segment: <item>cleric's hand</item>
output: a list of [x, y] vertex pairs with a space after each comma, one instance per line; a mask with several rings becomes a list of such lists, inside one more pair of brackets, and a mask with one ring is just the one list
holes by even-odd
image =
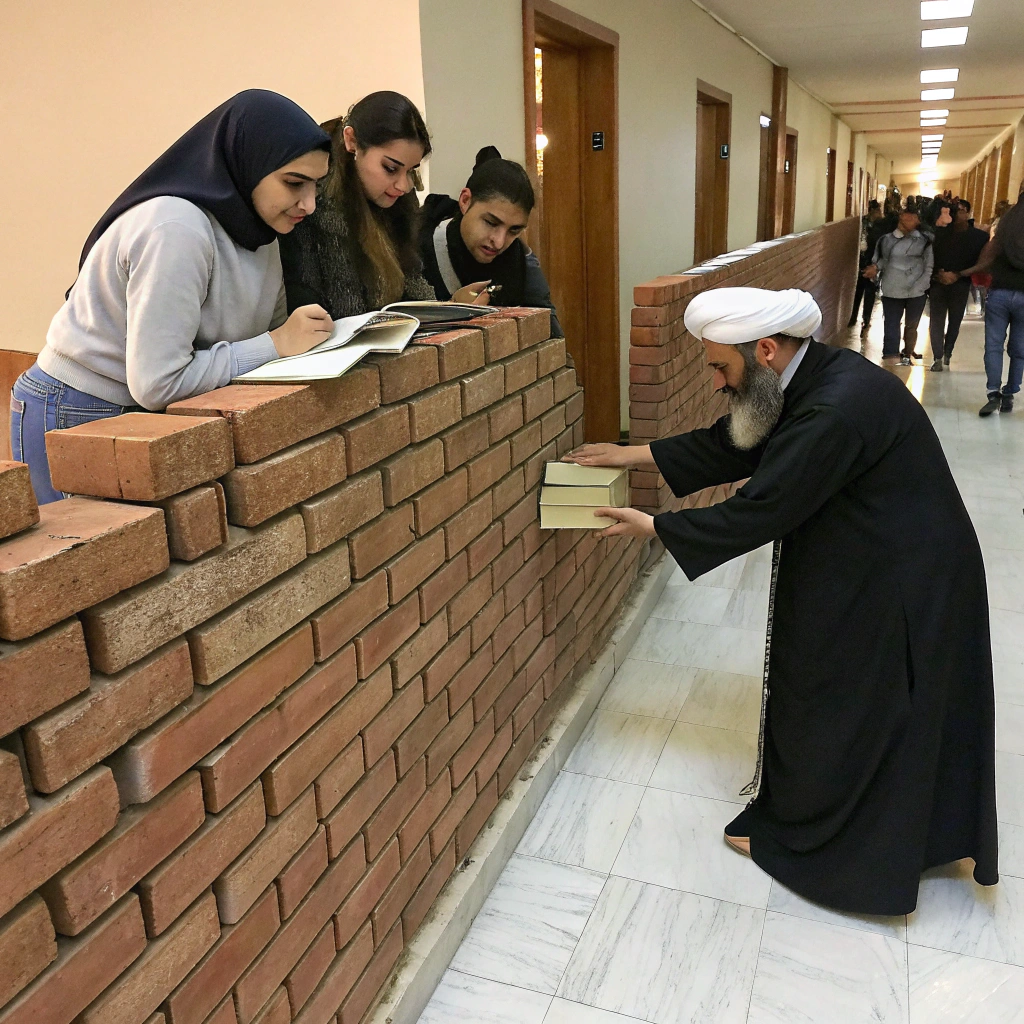
[[568, 453], [562, 457], [561, 461], [574, 463], [582, 466], [601, 467], [627, 467], [635, 464], [630, 447], [607, 443], [588, 443]]
[[601, 531], [601, 537], [610, 537], [623, 536], [642, 539], [654, 538], [656, 534], [653, 517], [647, 514], [631, 508], [604, 507], [595, 510], [595, 516], [611, 518], [618, 520], [616, 525], [608, 527]]

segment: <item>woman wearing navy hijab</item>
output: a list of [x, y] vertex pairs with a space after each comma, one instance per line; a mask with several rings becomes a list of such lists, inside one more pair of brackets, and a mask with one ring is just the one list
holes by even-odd
[[27, 462], [40, 504], [63, 497], [51, 487], [43, 433], [137, 409], [161, 410], [173, 402], [224, 386], [233, 378], [274, 358], [305, 352], [328, 336], [334, 324], [319, 305], [302, 306], [287, 317], [278, 241], [315, 209], [316, 182], [328, 172], [330, 138], [302, 109], [285, 97], [263, 90], [247, 90], [227, 101], [189, 130], [125, 190], [95, 225], [82, 252], [79, 276], [53, 320], [36, 363], [15, 382], [10, 406], [13, 458]]

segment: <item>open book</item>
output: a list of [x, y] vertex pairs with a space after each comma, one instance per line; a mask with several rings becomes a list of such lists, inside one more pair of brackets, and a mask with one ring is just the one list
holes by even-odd
[[272, 360], [233, 379], [237, 382], [254, 383], [295, 383], [340, 377], [369, 353], [401, 353], [423, 323], [435, 324], [460, 322], [495, 311], [492, 307], [486, 307], [437, 302], [399, 302], [388, 305], [381, 310], [336, 320], [331, 336], [308, 352]]

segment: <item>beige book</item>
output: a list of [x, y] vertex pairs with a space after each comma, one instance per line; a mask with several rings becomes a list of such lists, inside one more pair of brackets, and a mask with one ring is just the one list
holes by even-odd
[[628, 482], [624, 479], [608, 486], [587, 486], [583, 487], [546, 485], [542, 487], [540, 500], [541, 504], [561, 505], [577, 505], [622, 507], [628, 504]]
[[544, 484], [575, 486], [610, 486], [620, 478], [628, 481], [628, 470], [624, 468], [587, 467], [565, 462], [556, 461], [546, 463]]
[[593, 514], [598, 506], [568, 505], [542, 505], [540, 507], [540, 525], [542, 529], [601, 529], [614, 525], [617, 521], [607, 517], [598, 517]]

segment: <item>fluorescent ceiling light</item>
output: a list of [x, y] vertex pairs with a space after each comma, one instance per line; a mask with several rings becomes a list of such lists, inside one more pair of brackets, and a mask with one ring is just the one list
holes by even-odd
[[965, 45], [968, 34], [968, 27], [960, 27], [922, 30], [922, 47], [926, 48], [959, 45]]
[[925, 134], [921, 136], [922, 142], [930, 142], [941, 141], [945, 138], [943, 134]]
[[955, 90], [952, 88], [938, 88], [938, 89], [921, 90], [921, 101], [949, 100], [954, 98]]
[[922, 119], [929, 118], [941, 118], [948, 117], [949, 113], [949, 109], [929, 109], [920, 111], [920, 116]]
[[936, 118], [932, 119], [922, 119], [920, 122], [920, 127], [936, 127], [943, 126], [947, 123], [947, 118]]
[[921, 20], [938, 20], [967, 17], [973, 13], [974, 0], [924, 0], [921, 4]]
[[932, 149], [936, 151], [942, 147], [942, 142], [922, 142], [922, 149]]
[[920, 74], [920, 78], [921, 84], [952, 82], [958, 81], [959, 72], [959, 68], [950, 68], [946, 69], [941, 69], [923, 70]]
[[919, 165], [923, 168], [928, 168], [937, 166], [938, 156], [923, 156]]

